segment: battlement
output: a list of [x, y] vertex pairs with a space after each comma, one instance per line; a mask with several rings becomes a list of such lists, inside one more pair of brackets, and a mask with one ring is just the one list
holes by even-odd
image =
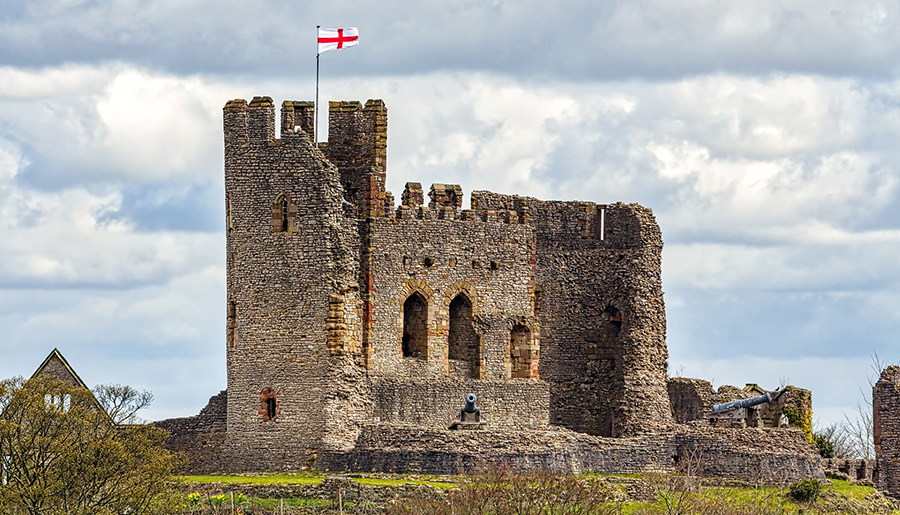
[[[375, 164], [383, 166], [386, 155], [387, 135], [387, 110], [383, 101], [370, 99], [364, 105], [357, 101], [329, 101], [329, 142], [320, 144], [321, 149], [331, 148], [330, 156], [338, 160], [375, 159]], [[271, 144], [276, 140], [275, 125], [275, 106], [271, 96], [255, 96], [249, 103], [244, 99], [235, 99], [227, 102], [223, 109], [226, 147], [233, 145], [245, 146]], [[315, 141], [315, 103], [311, 101], [298, 101], [284, 100], [281, 109], [281, 138], [290, 137], [301, 132], [307, 135], [311, 141]]]

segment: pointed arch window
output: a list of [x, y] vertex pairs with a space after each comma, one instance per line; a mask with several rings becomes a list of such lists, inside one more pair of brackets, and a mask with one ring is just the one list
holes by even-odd
[[427, 302], [423, 296], [419, 293], [415, 292], [408, 297], [403, 305], [403, 327], [402, 340], [401, 344], [403, 357], [425, 358], [427, 354], [427, 319], [428, 309]]

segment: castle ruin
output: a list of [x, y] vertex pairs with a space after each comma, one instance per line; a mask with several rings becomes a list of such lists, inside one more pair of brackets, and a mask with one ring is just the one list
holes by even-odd
[[[749, 429], [714, 428], [691, 422], [699, 417], [672, 405], [672, 388], [685, 398], [702, 394], [668, 383], [665, 310], [661, 285], [662, 235], [650, 209], [635, 204], [552, 201], [480, 191], [471, 192], [471, 209], [462, 209], [463, 191], [457, 184], [432, 184], [427, 195], [419, 183], [408, 182], [398, 201], [386, 188], [387, 110], [383, 102], [330, 102], [328, 141], [315, 146], [313, 102], [283, 101], [278, 137], [274, 102], [267, 96], [232, 101], [224, 106], [227, 255], [227, 389], [196, 417], [161, 422], [181, 448], [203, 447], [202, 470], [287, 470], [304, 468], [452, 473], [491, 460], [564, 472], [671, 470], [687, 452], [703, 452], [708, 474], [735, 477], [759, 475], [790, 479], [822, 476], [822, 464], [800, 430], [771, 428], [776, 422]], [[447, 423], [458, 413], [467, 393], [477, 393], [483, 424], [473, 431], [447, 431]]]

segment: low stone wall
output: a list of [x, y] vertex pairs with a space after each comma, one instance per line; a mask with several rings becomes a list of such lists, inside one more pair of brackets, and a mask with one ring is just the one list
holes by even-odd
[[853, 481], [869, 481], [875, 483], [877, 475], [876, 460], [870, 459], [857, 459], [829, 458], [824, 461], [825, 472], [828, 477]]
[[694, 472], [702, 476], [737, 478], [761, 484], [785, 484], [807, 477], [825, 478], [821, 459], [807, 443], [802, 432], [790, 429], [719, 429], [679, 426], [671, 432], [618, 439], [592, 436], [554, 427], [544, 430], [523, 431], [519, 430], [437, 431], [379, 424], [365, 428], [352, 451], [320, 451], [317, 468], [328, 470], [376, 471], [400, 473], [468, 473], [490, 465], [502, 465], [524, 470], [544, 469], [563, 474], [588, 472], [615, 473], [671, 472], [683, 466], [691, 466]]

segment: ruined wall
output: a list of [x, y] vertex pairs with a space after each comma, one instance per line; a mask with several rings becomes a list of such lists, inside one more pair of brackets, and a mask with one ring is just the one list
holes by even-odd
[[164, 442], [164, 446], [171, 451], [184, 453], [188, 460], [186, 472], [191, 473], [212, 473], [223, 469], [221, 462], [222, 443], [225, 437], [227, 413], [227, 391], [222, 391], [210, 398], [208, 403], [197, 415], [190, 417], [175, 418], [154, 422], [155, 425], [169, 432], [169, 436]]
[[876, 479], [876, 487], [892, 496], [900, 496], [900, 367], [894, 365], [883, 370], [873, 390], [873, 412], [874, 442], [878, 473]]
[[534, 231], [514, 214], [460, 210], [462, 191], [458, 185], [432, 184], [430, 207], [423, 206], [424, 196], [419, 183], [409, 183], [402, 196], [403, 204], [365, 222], [367, 294], [368, 300], [367, 363], [370, 376], [391, 379], [389, 392], [375, 387], [375, 419], [407, 424], [420, 423], [430, 427], [442, 427], [457, 414], [463, 398], [470, 390], [492, 407], [493, 423], [508, 426], [547, 425], [548, 388], [537, 377], [540, 357], [540, 329], [532, 314], [534, 275]]
[[514, 210], [536, 230], [535, 315], [541, 326], [541, 378], [551, 384], [551, 423], [596, 435], [621, 436], [662, 429], [672, 422], [666, 383], [665, 311], [661, 286], [661, 234], [650, 210], [633, 204], [602, 205], [586, 202], [541, 201], [536, 199], [477, 191], [472, 194], [472, 209], [489, 210]]
[[423, 428], [370, 425], [363, 430], [355, 449], [346, 453], [323, 452], [321, 464], [329, 469], [360, 471], [375, 470], [400, 473], [468, 473], [490, 464], [525, 470], [546, 470], [566, 474], [579, 474], [591, 471], [602, 473], [621, 473], [672, 472], [688, 463], [692, 473], [700, 476], [738, 478], [759, 484], [786, 484], [809, 477], [824, 478], [821, 458], [806, 443], [802, 432], [794, 430], [694, 428], [683, 426], [665, 433], [650, 433], [628, 438], [605, 438], [564, 430], [436, 431]]
[[700, 379], [676, 377], [668, 379], [667, 384], [668, 393], [672, 406], [673, 414], [675, 421], [681, 424], [696, 420], [703, 420], [705, 413], [709, 411], [713, 405], [721, 402], [721, 396], [716, 393], [710, 382]]
[[696, 420], [704, 420], [707, 412], [711, 411], [713, 405], [768, 394], [772, 397], [771, 401], [748, 408], [746, 424], [753, 427], [765, 427], [774, 428], [787, 426], [802, 430], [809, 443], [813, 443], [812, 432], [812, 403], [810, 391], [790, 385], [776, 391], [768, 391], [755, 384], [747, 384], [743, 389], [730, 385], [722, 385], [715, 391], [707, 380], [677, 377], [668, 379], [667, 388], [675, 420], [679, 423], [685, 423]]
[[[269, 97], [256, 97], [248, 104], [242, 100], [231, 101], [224, 107], [226, 214], [227, 218], [228, 410], [225, 453], [241, 460], [246, 470], [297, 468], [312, 460], [329, 421], [327, 408], [343, 385], [341, 371], [361, 353], [358, 308], [358, 234], [355, 220], [343, 217], [339, 171], [315, 149], [304, 131], [284, 126], [280, 139], [276, 139], [274, 105]], [[260, 406], [259, 391], [267, 386], [277, 390], [281, 414], [275, 421], [265, 422], [258, 412]]]

